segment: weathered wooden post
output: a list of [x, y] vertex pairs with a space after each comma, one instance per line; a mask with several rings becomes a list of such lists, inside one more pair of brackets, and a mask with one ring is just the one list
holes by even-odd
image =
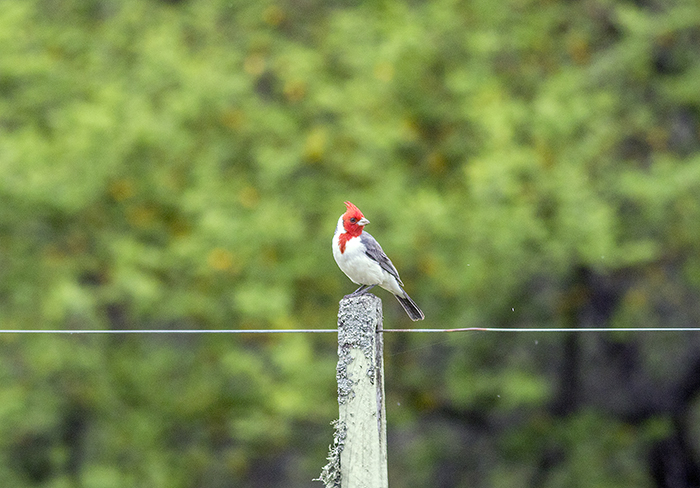
[[386, 433], [383, 369], [383, 337], [377, 330], [382, 328], [382, 301], [373, 294], [341, 299], [338, 317], [338, 355], [337, 374], [339, 413], [339, 419], [334, 423], [335, 433], [328, 459], [329, 463], [323, 469], [319, 479], [329, 488], [388, 488]]

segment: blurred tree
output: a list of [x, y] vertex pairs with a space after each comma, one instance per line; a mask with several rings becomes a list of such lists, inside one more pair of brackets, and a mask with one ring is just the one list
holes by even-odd
[[[700, 6], [690, 0], [664, 2], [550, 1], [320, 2], [5, 0], [0, 18], [0, 320], [6, 329], [277, 328], [332, 327], [339, 298], [352, 288], [332, 262], [329, 239], [346, 198], [362, 207], [432, 326], [592, 327], [693, 326], [699, 323], [700, 253]], [[321, 467], [335, 414], [334, 338], [305, 336], [69, 337], [1, 336], [0, 478], [6, 486], [309, 486]], [[387, 385], [392, 486], [537, 486], [674, 487], [700, 485], [699, 382], [700, 337], [695, 334], [576, 335], [387, 336]], [[403, 313], [391, 299], [385, 303], [387, 325], [404, 320]]]

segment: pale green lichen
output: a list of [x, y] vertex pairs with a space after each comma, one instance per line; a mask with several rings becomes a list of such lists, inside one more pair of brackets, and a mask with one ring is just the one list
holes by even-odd
[[331, 424], [334, 428], [333, 444], [329, 446], [328, 463], [323, 467], [319, 478], [313, 480], [323, 482], [326, 488], [340, 488], [341, 484], [341, 454], [343, 450], [347, 433], [347, 425], [339, 420], [335, 420]]

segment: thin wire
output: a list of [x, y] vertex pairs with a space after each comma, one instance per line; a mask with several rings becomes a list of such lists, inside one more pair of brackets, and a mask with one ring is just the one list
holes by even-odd
[[687, 328], [675, 327], [662, 328], [652, 327], [622, 328], [504, 328], [482, 327], [472, 327], [468, 328], [436, 329], [380, 329], [379, 332], [408, 332], [431, 333], [471, 332], [527, 332], [532, 333], [555, 332], [564, 333], [595, 332], [679, 332], [700, 331], [700, 327]]
[[[201, 329], [166, 330], [160, 329], [120, 330], [40, 330], [0, 329], [0, 334], [65, 334], [69, 335], [78, 334], [281, 334], [304, 333], [337, 333], [337, 329]], [[468, 328], [434, 329], [379, 329], [378, 332], [422, 333], [484, 332], [498, 332], [543, 333], [551, 332], [562, 333], [595, 332], [699, 332], [700, 327], [683, 328], [679, 327], [658, 328], [654, 327], [620, 328], [504, 328], [482, 327], [470, 327]]]
[[269, 330], [263, 329], [210, 329], [196, 330], [192, 329], [174, 330], [150, 329], [140, 330], [16, 330], [8, 330], [0, 329], [0, 334], [105, 334], [247, 334], [302, 333], [337, 333], [337, 329], [273, 329]]

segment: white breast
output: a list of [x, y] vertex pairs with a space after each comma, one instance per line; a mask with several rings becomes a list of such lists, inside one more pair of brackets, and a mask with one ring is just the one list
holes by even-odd
[[343, 253], [340, 252], [339, 242], [340, 234], [344, 232], [341, 216], [333, 240], [332, 245], [333, 255], [336, 262], [340, 268], [354, 283], [362, 285], [371, 285], [382, 284], [385, 280], [385, 272], [378, 263], [367, 256], [363, 245], [358, 237], [352, 238], [347, 241], [345, 249]]

